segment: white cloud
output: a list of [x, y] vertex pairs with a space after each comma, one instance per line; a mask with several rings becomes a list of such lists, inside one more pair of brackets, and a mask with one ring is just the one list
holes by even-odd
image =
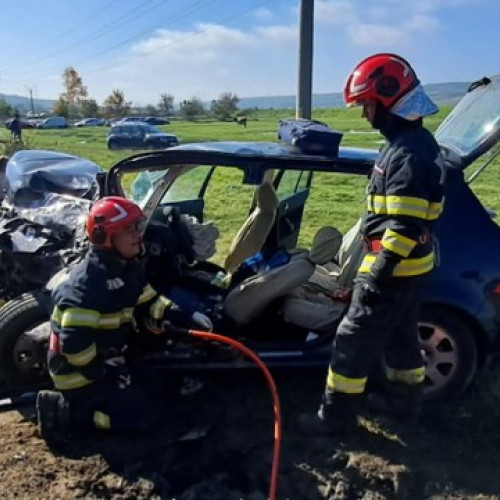
[[361, 24], [352, 25], [348, 27], [348, 34], [352, 43], [360, 47], [368, 47], [373, 46], [375, 42], [379, 47], [399, 45], [406, 45], [408, 41], [408, 37], [404, 29], [391, 27], [386, 25], [368, 24]]
[[273, 18], [273, 12], [266, 8], [262, 7], [255, 10], [251, 13], [254, 18], [259, 21], [267, 21]]
[[[233, 92], [241, 96], [289, 93], [293, 92], [296, 72], [295, 62], [296, 50], [290, 50], [291, 42], [297, 40], [297, 27], [280, 25], [258, 26], [249, 32], [214, 24], [199, 24], [192, 30], [183, 32], [179, 31], [160, 30], [148, 39], [134, 45], [127, 57], [107, 70], [105, 75], [94, 76], [89, 84], [92, 88], [118, 88], [123, 90], [128, 100], [147, 102], [154, 102], [162, 92], [172, 92], [177, 101], [195, 96], [210, 101], [222, 92]], [[270, 73], [278, 70], [284, 77], [284, 83], [273, 81], [274, 90], [270, 89]]]
[[315, 23], [337, 25], [343, 26], [352, 24], [358, 22], [358, 17], [356, 13], [356, 10], [352, 2], [341, 0], [318, 0], [315, 4], [314, 12], [315, 16]]

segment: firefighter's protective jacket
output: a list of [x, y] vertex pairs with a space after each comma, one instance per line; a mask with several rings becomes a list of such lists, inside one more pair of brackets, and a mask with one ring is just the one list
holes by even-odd
[[370, 250], [364, 258], [358, 271], [362, 273], [371, 273], [377, 259], [391, 260], [395, 265], [391, 271], [394, 277], [408, 277], [427, 273], [433, 268], [434, 256], [432, 236], [433, 228], [443, 209], [444, 175], [444, 168], [438, 145], [430, 132], [419, 122], [410, 122], [394, 131], [381, 151], [373, 170], [367, 192], [367, 211], [363, 218], [360, 231], [366, 239], [377, 242], [381, 252], [369, 245]]
[[83, 260], [72, 269], [67, 280], [54, 290], [53, 297], [55, 305], [51, 319], [52, 332], [50, 341], [48, 361], [50, 373], [56, 387], [61, 390], [71, 390], [86, 386], [104, 377], [106, 368], [104, 361], [108, 358], [121, 355], [126, 347], [133, 330], [133, 322], [145, 320], [157, 325], [165, 315], [176, 324], [183, 326], [186, 322], [186, 314], [178, 309], [170, 300], [159, 294], [149, 285], [142, 263], [137, 260], [128, 260], [120, 259], [115, 252], [91, 248]]

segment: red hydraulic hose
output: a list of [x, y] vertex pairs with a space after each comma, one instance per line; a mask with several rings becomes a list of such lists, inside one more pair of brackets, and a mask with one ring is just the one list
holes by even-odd
[[258, 367], [262, 370], [268, 383], [270, 391], [272, 395], [274, 415], [274, 445], [272, 465], [269, 491], [268, 500], [276, 500], [276, 496], [278, 477], [278, 472], [280, 453], [282, 434], [282, 427], [280, 401], [277, 389], [274, 381], [267, 367], [255, 352], [248, 348], [240, 342], [228, 337], [214, 333], [209, 333], [205, 331], [189, 330], [189, 335], [207, 340], [213, 340], [219, 342], [228, 344], [240, 351], [253, 360]]

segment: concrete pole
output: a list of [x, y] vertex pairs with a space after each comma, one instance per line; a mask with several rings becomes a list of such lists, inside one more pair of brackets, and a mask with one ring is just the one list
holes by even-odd
[[314, 8], [314, 0], [300, 0], [300, 15], [299, 38], [299, 56], [298, 79], [298, 85], [296, 105], [296, 118], [311, 118], [312, 102], [312, 77], [313, 55], [313, 30]]

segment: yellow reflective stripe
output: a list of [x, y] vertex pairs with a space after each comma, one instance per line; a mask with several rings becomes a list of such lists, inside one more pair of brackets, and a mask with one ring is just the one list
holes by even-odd
[[132, 321], [133, 316], [134, 308], [126, 308], [116, 313], [102, 314], [100, 318], [98, 323], [97, 328], [102, 329], [115, 329], [119, 328], [123, 324]]
[[60, 325], [64, 328], [71, 327], [86, 327], [98, 329], [114, 329], [118, 328], [123, 324], [132, 320], [134, 308], [126, 308], [116, 313], [102, 314], [94, 310], [79, 308], [69, 308], [61, 311], [57, 307], [53, 310], [52, 319], [55, 323]]
[[351, 378], [343, 376], [335, 372], [329, 367], [328, 375], [327, 380], [327, 385], [328, 389], [339, 392], [353, 394], [360, 394], [364, 392], [365, 386], [367, 381], [367, 377], [361, 378]]
[[385, 248], [403, 257], [407, 257], [413, 249], [417, 244], [418, 242], [402, 235], [390, 229], [386, 229], [384, 233], [383, 237], [381, 241], [381, 245]]
[[56, 388], [62, 390], [67, 390], [80, 388], [90, 384], [92, 381], [88, 379], [78, 372], [75, 373], [62, 375], [58, 374], [50, 374]]
[[405, 383], [409, 385], [415, 385], [420, 383], [424, 381], [425, 377], [425, 366], [424, 366], [413, 369], [405, 370], [397, 370], [386, 366], [386, 375], [388, 380], [394, 382], [398, 382]]
[[70, 354], [63, 352], [66, 357], [71, 364], [75, 366], [82, 366], [86, 365], [92, 361], [97, 355], [97, 351], [96, 344], [92, 343], [89, 347], [77, 353]]
[[109, 415], [99, 411], [95, 411], [93, 416], [94, 424], [97, 429], [110, 429], [111, 427], [111, 423]]
[[61, 324], [61, 321], [62, 313], [58, 307], [54, 307], [51, 318], [56, 324]]
[[148, 284], [144, 288], [142, 293], [139, 297], [137, 303], [137, 304], [141, 304], [146, 302], [152, 299], [157, 293], [153, 288], [152, 286]]
[[387, 214], [386, 197], [382, 195], [367, 195], [367, 210], [376, 214]]
[[150, 314], [153, 319], [159, 319], [163, 318], [164, 314], [166, 308], [170, 307], [173, 302], [163, 295], [159, 295], [158, 299], [151, 305], [150, 310]]
[[100, 315], [99, 312], [93, 310], [78, 308], [68, 308], [63, 311], [61, 315], [61, 321], [60, 323], [62, 327], [83, 326], [91, 327], [92, 328], [96, 328], [99, 320]]
[[386, 197], [387, 215], [407, 215], [423, 219], [427, 219], [429, 204], [427, 200], [419, 198], [402, 196], [391, 195]]
[[[393, 272], [393, 276], [400, 277], [406, 277], [424, 274], [432, 270], [434, 265], [434, 253], [430, 252], [429, 254], [421, 258], [405, 259], [402, 260], [398, 263]], [[367, 254], [364, 258], [358, 270], [359, 273], [370, 273], [372, 265], [377, 258], [377, 254]]]
[[387, 196], [381, 195], [367, 195], [367, 210], [375, 214], [382, 215], [405, 215], [415, 217], [426, 220], [436, 220], [441, 214], [443, 210], [444, 201], [438, 202], [429, 202], [422, 198], [391, 195]]
[[428, 220], [434, 220], [438, 219], [442, 212], [444, 207], [444, 200], [440, 202], [433, 202], [429, 203], [428, 216]]

